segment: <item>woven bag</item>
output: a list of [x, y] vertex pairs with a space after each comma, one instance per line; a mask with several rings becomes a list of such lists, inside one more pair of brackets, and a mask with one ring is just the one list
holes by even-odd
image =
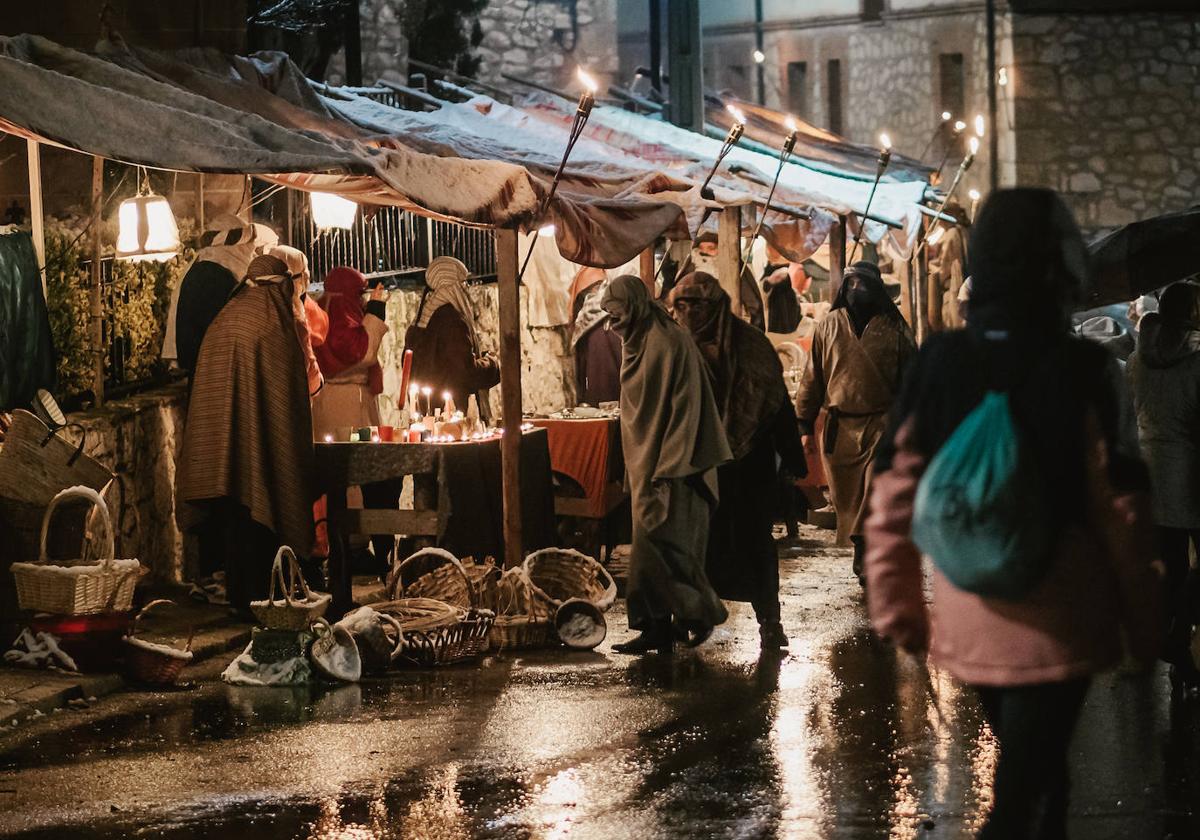
[[[39, 560], [35, 563], [13, 563], [11, 568], [21, 609], [68, 615], [80, 615], [104, 612], [122, 612], [130, 610], [137, 581], [145, 572], [137, 559], [116, 559], [112, 526], [107, 506], [100, 495], [90, 487], [76, 486], [65, 489], [54, 496], [47, 507], [43, 518], [39, 544]], [[47, 556], [46, 541], [55, 509], [62, 501], [74, 498], [86, 499], [94, 506], [103, 526], [103, 542], [98, 561], [84, 559], [60, 560], [51, 563]]]
[[[250, 608], [263, 626], [269, 629], [290, 630], [307, 630], [311, 622], [323, 616], [331, 600], [331, 594], [311, 591], [301, 573], [294, 551], [289, 546], [281, 546], [274, 559], [268, 596], [266, 600], [250, 602]], [[277, 599], [276, 592], [277, 587], [282, 598]], [[284, 564], [287, 557], [286, 575]]]

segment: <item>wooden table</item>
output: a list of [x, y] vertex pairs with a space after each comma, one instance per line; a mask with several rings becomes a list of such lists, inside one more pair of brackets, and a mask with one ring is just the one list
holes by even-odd
[[[339, 616], [352, 607], [348, 537], [352, 535], [403, 535], [413, 538], [417, 545], [443, 545], [456, 554], [465, 548], [502, 557], [503, 531], [500, 509], [502, 486], [500, 467], [500, 437], [455, 443], [319, 443], [315, 445], [319, 490], [327, 496], [327, 520], [330, 554], [331, 613]], [[549, 458], [545, 430], [533, 430], [522, 435], [522, 510], [527, 551], [547, 546], [553, 539], [553, 517]], [[413, 480], [413, 509], [347, 509], [346, 488], [407, 477]], [[495, 510], [480, 511], [479, 498], [494, 499]], [[479, 516], [486, 518], [485, 527], [475, 527]]]

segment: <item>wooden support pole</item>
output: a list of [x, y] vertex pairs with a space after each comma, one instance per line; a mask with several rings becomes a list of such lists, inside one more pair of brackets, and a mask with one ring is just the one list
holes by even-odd
[[729, 295], [732, 310], [737, 316], [742, 317], [739, 274], [741, 254], [741, 208], [736, 206], [722, 208], [718, 222], [718, 252], [717, 256], [718, 280], [723, 290]]
[[518, 233], [511, 229], [496, 229], [496, 236], [499, 312], [499, 345], [504, 434], [501, 443], [505, 556], [505, 568], [511, 568], [523, 562], [520, 468], [521, 427], [523, 420], [522, 404], [519, 287], [518, 282]]
[[101, 240], [103, 185], [103, 157], [94, 156], [91, 200], [92, 218], [91, 226], [92, 242], [92, 256], [90, 280], [90, 342], [93, 355], [93, 392], [96, 405], [103, 405], [104, 399], [103, 309], [102, 305], [101, 272], [102, 244]]
[[[205, 173], [197, 173], [197, 211], [196, 216], [198, 228], [197, 233], [197, 237], [202, 236], [206, 229], [205, 202]], [[289, 212], [291, 206], [290, 201], [291, 195], [291, 191], [289, 191]]]
[[841, 281], [846, 267], [847, 216], [839, 216], [838, 221], [831, 230], [829, 236], [829, 245], [830, 281], [828, 291], [828, 301], [832, 302], [840, 288]]
[[[923, 343], [928, 334], [928, 309], [929, 277], [928, 248], [923, 235], [915, 257], [915, 265], [913, 289], [914, 293], [912, 303], [912, 323], [916, 339], [919, 344]], [[922, 225], [929, 225], [928, 221], [923, 221]]]
[[653, 244], [642, 252], [639, 256], [639, 274], [653, 299], [655, 296], [655, 257]]
[[27, 139], [28, 174], [30, 201], [30, 213], [32, 238], [42, 284], [43, 298], [47, 295], [46, 257], [44, 223], [44, 215], [40, 150], [40, 145], [37, 140]]

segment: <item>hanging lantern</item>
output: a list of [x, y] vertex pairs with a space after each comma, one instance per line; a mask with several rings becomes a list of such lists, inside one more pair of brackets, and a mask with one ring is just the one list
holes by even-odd
[[334, 194], [318, 192], [310, 192], [310, 203], [312, 218], [318, 229], [323, 230], [331, 228], [351, 229], [357, 216], [358, 206], [355, 202]]
[[137, 196], [123, 201], [119, 207], [118, 218], [119, 231], [116, 246], [116, 258], [134, 261], [166, 261], [175, 257], [181, 248], [176, 221], [167, 199], [150, 191], [149, 181], [146, 176]]

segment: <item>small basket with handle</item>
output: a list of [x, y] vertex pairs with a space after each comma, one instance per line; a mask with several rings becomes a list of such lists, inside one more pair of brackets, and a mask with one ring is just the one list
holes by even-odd
[[[272, 569], [270, 587], [267, 600], [250, 602], [251, 609], [263, 626], [270, 629], [305, 631], [311, 622], [323, 616], [331, 602], [331, 594], [311, 591], [301, 572], [293, 550], [287, 545], [280, 547], [275, 557]], [[277, 586], [281, 597], [276, 596]], [[285, 571], [285, 557], [287, 562]]]
[[607, 611], [615, 601], [617, 594], [616, 582], [608, 570], [593, 558], [571, 549], [548, 548], [529, 554], [522, 567], [528, 582], [534, 613], [552, 622], [557, 611], [567, 599], [578, 598], [594, 603], [602, 612]]
[[463, 609], [478, 607], [479, 603], [476, 587], [463, 564], [456, 556], [446, 550], [434, 547], [427, 547], [419, 550], [395, 565], [389, 577], [389, 597], [394, 600], [401, 598], [428, 598], [444, 602]]
[[494, 651], [542, 648], [556, 646], [558, 642], [553, 621], [536, 614], [529, 587], [529, 583], [521, 566], [504, 571], [498, 588], [500, 608], [490, 633], [490, 647]]
[[[136, 584], [144, 571], [138, 559], [116, 559], [112, 524], [107, 506], [101, 496], [91, 487], [75, 486], [61, 491], [50, 501], [43, 518], [39, 544], [39, 560], [35, 563], [14, 563], [11, 567], [21, 609], [68, 615], [83, 615], [104, 612], [123, 612], [131, 609]], [[98, 560], [79, 559], [50, 561], [47, 555], [47, 536], [56, 507], [63, 501], [76, 498], [88, 501], [95, 507], [102, 525], [103, 539]]]
[[137, 638], [140, 620], [153, 608], [175, 602], [165, 599], [158, 599], [149, 602], [136, 614], [128, 634], [124, 639], [126, 671], [132, 680], [139, 683], [159, 685], [174, 685], [184, 667], [193, 660], [191, 646], [194, 634], [194, 627], [190, 631], [183, 650]]

